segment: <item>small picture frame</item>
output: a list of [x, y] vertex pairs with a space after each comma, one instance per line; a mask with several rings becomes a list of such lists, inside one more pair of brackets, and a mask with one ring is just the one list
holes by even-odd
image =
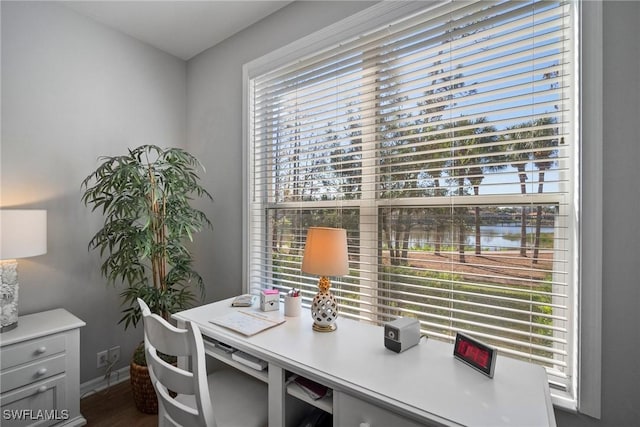
[[489, 377], [493, 379], [497, 354], [497, 350], [477, 340], [458, 332], [455, 340], [453, 353], [454, 357]]

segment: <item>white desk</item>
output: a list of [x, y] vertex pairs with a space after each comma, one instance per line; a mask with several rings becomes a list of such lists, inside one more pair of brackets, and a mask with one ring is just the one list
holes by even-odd
[[[494, 377], [490, 379], [452, 358], [453, 345], [430, 339], [421, 341], [419, 345], [399, 354], [384, 348], [383, 328], [339, 317], [337, 331], [330, 333], [313, 332], [309, 311], [304, 309], [301, 317], [290, 318], [283, 324], [248, 338], [232, 331], [212, 324], [208, 321], [233, 310], [230, 299], [177, 313], [173, 316], [182, 327], [185, 321], [195, 322], [201, 328], [203, 335], [225, 343], [267, 361], [268, 373], [239, 366], [211, 344], [204, 345], [208, 354], [244, 370], [268, 383], [270, 404], [269, 423], [271, 427], [284, 426], [286, 418], [285, 398], [287, 391], [285, 377], [287, 371], [302, 375], [328, 386], [334, 390], [333, 398], [315, 405], [333, 413], [333, 424], [340, 427], [368, 423], [373, 427], [377, 425], [399, 425], [556, 426], [545, 372], [541, 367], [511, 359], [498, 355]], [[260, 314], [278, 315], [278, 311]]]

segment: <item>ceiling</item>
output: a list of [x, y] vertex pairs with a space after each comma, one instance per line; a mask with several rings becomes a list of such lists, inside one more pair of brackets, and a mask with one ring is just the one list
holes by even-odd
[[290, 3], [292, 1], [271, 1], [267, 0], [245, 1], [148, 1], [62, 1], [64, 5], [82, 14], [182, 59], [187, 60], [267, 16]]

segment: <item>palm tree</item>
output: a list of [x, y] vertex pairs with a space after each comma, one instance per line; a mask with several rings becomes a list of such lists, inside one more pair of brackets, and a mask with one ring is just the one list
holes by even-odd
[[[531, 137], [531, 130], [532, 122], [527, 122], [506, 128], [514, 132], [505, 135], [505, 139], [512, 141], [507, 147], [507, 152], [506, 156], [511, 166], [517, 169], [520, 183], [521, 194], [526, 195], [526, 182], [527, 178], [526, 167], [527, 163], [531, 160], [531, 154], [527, 140]], [[526, 257], [526, 238], [527, 234], [526, 229], [527, 213], [526, 206], [522, 205], [521, 222], [520, 256]]]
[[[450, 153], [447, 151], [450, 147], [450, 142], [432, 142], [444, 138], [445, 134], [438, 134], [435, 136], [430, 136], [425, 139], [429, 141], [429, 150], [424, 163], [427, 176], [433, 180], [433, 185], [432, 189], [433, 197], [443, 197], [447, 195], [447, 189], [442, 186], [442, 180], [444, 176]], [[434, 207], [429, 209], [435, 228], [434, 255], [440, 255], [443, 236], [443, 232], [449, 216], [447, 208]]]
[[[431, 83], [432, 89], [425, 90], [423, 100], [417, 104], [424, 108], [420, 111], [420, 120], [426, 125], [421, 131], [424, 136], [421, 141], [428, 141], [424, 162], [426, 173], [433, 180], [434, 186], [433, 197], [446, 197], [449, 191], [440, 185], [450, 162], [450, 151], [452, 144], [448, 139], [451, 125], [443, 122], [444, 113], [446, 109], [455, 106], [454, 98], [456, 92], [467, 95], [475, 93], [476, 89], [464, 90], [464, 82], [460, 73], [451, 75], [445, 72], [445, 68], [436, 68], [429, 73], [433, 78]], [[440, 255], [443, 235], [442, 231], [449, 219], [449, 212], [447, 208], [434, 208], [430, 210], [435, 217], [436, 239], [434, 246], [434, 255]], [[439, 66], [442, 61], [436, 61], [433, 66]], [[445, 46], [450, 41], [442, 41]], [[437, 140], [446, 140], [441, 142]]]
[[[505, 166], [493, 165], [494, 160], [492, 154], [499, 154], [500, 146], [496, 144], [490, 144], [499, 140], [494, 134], [496, 130], [494, 126], [485, 126], [487, 120], [484, 116], [473, 120], [466, 119], [457, 121], [449, 125], [454, 129], [453, 135], [455, 148], [454, 155], [449, 161], [450, 169], [450, 174], [457, 184], [458, 195], [464, 195], [467, 180], [472, 187], [475, 195], [479, 195], [479, 188], [487, 170], [496, 170]], [[464, 249], [466, 238], [466, 232], [464, 220], [466, 209], [460, 211], [462, 216], [459, 220], [459, 246], [460, 262], [465, 262]], [[475, 239], [476, 243], [475, 254], [481, 254], [480, 235], [480, 207], [476, 205], [474, 209], [475, 225]]]
[[[534, 163], [538, 170], [538, 193], [542, 195], [545, 176], [545, 172], [553, 167], [556, 163], [555, 158], [559, 150], [550, 148], [558, 146], [558, 138], [550, 138], [535, 141], [536, 151], [533, 152]], [[541, 226], [542, 218], [542, 205], [537, 205], [536, 218], [533, 263], [537, 264], [539, 255]], [[557, 136], [557, 128], [544, 128], [534, 131], [535, 138], [547, 136]], [[535, 125], [544, 127], [548, 125], [557, 123], [556, 117], [547, 117], [536, 120]]]
[[[557, 134], [557, 128], [548, 126], [557, 123], [556, 117], [544, 117], [516, 125], [507, 129], [515, 131], [508, 134], [504, 137], [514, 142], [509, 145], [507, 157], [512, 166], [517, 169], [520, 181], [521, 193], [526, 194], [526, 182], [527, 177], [526, 166], [530, 161], [538, 168], [538, 193], [542, 193], [546, 171], [552, 168], [556, 162], [557, 150], [549, 148], [558, 146], [557, 138], [540, 139], [547, 136], [553, 136]], [[536, 227], [534, 247], [533, 262], [537, 263], [539, 253], [542, 212], [542, 206], [538, 205], [536, 209]], [[527, 217], [526, 206], [522, 206], [520, 256], [526, 256], [526, 227]]]

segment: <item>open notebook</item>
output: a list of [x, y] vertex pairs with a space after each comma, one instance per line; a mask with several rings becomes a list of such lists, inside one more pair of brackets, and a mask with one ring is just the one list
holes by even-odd
[[260, 313], [248, 311], [234, 311], [227, 314], [210, 320], [211, 323], [227, 328], [240, 333], [246, 336], [251, 336], [270, 328], [281, 324], [285, 322], [285, 317], [273, 317], [262, 315]]

